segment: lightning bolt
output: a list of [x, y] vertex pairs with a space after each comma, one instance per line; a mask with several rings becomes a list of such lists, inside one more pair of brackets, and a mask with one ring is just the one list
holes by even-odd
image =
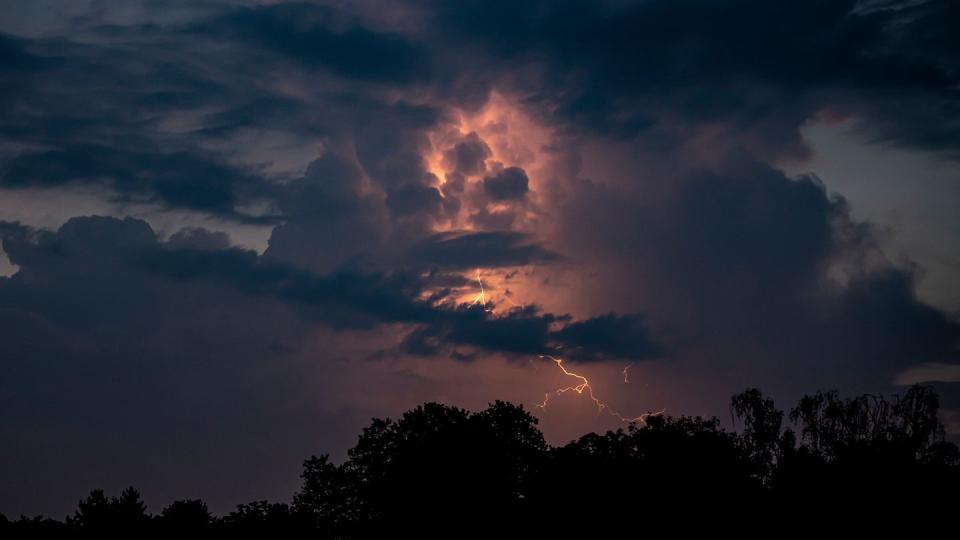
[[[563, 364], [562, 359], [547, 355], [541, 355], [540, 358], [551, 360], [565, 375], [580, 380], [579, 384], [558, 388], [550, 392], [545, 393], [544, 400], [540, 403], [535, 405], [540, 408], [546, 408], [552, 395], [561, 395], [568, 392], [573, 392], [581, 396], [585, 393], [595, 404], [599, 414], [605, 412], [624, 423], [644, 423], [648, 417], [663, 414], [664, 410], [656, 412], [650, 412], [634, 417], [626, 417], [610, 407], [607, 403], [596, 397], [588, 378], [582, 375], [568, 370]], [[624, 368], [625, 381], [626, 383], [626, 372], [627, 368]]]
[[480, 303], [481, 305], [485, 305], [486, 303], [485, 297], [485, 293], [479, 269], [476, 269], [476, 279], [480, 288], [480, 292], [475, 299], [473, 303], [474, 304]]
[[492, 308], [487, 308], [485, 293], [482, 280], [480, 275], [480, 271], [478, 268], [476, 271], [476, 279], [480, 288], [480, 292], [474, 300], [471, 305], [475, 305], [479, 303], [483, 307], [486, 312], [490, 313], [494, 312]]
[[[559, 388], [544, 394], [544, 400], [535, 405], [539, 408], [546, 408], [552, 396], [558, 396], [570, 392], [582, 395], [586, 394], [595, 405], [599, 414], [606, 413], [624, 423], [645, 423], [650, 416], [656, 416], [664, 413], [666, 409], [655, 412], [648, 412], [635, 417], [627, 417], [621, 414], [604, 401], [596, 396], [588, 378], [580, 374], [568, 370], [564, 365], [562, 359], [547, 355], [540, 355], [539, 358], [552, 361], [562, 372], [565, 376], [577, 379], [580, 383]], [[479, 269], [475, 270], [475, 275], [480, 291], [470, 305], [480, 304], [487, 313], [493, 313], [493, 307], [488, 308], [485, 290]], [[622, 372], [625, 383], [630, 384], [628, 371], [633, 364], [632, 362], [623, 368]], [[505, 296], [508, 301], [516, 306], [517, 304]], [[531, 359], [531, 364], [538, 369], [535, 363]]]
[[[470, 305], [479, 305], [483, 306], [485, 311], [489, 313], [493, 313], [495, 307], [493, 303], [488, 308], [485, 290], [479, 269], [476, 269], [475, 278], [478, 284], [480, 291], [471, 303]], [[524, 305], [516, 302], [510, 298], [510, 292], [508, 288], [505, 293], [500, 297], [501, 301], [506, 301], [513, 307], [523, 309]]]

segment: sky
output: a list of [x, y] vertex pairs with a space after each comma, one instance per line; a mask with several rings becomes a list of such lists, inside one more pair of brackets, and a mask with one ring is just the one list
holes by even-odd
[[91, 489], [137, 486], [154, 510], [174, 499], [203, 497], [217, 513], [254, 499], [287, 500], [296, 488], [302, 459], [327, 452], [339, 461], [372, 417], [391, 417], [428, 400], [476, 409], [500, 398], [525, 405], [554, 445], [649, 413], [729, 416], [729, 397], [757, 386], [784, 408], [818, 389], [893, 395], [918, 382], [937, 388], [950, 437], [960, 437], [960, 46], [956, 31], [960, 5], [949, 0], [770, 2], [760, 0], [291, 2], [114, 0], [2, 2], [0, 9], [0, 513], [63, 516]]

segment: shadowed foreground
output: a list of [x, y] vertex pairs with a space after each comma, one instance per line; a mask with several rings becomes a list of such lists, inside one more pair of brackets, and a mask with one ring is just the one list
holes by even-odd
[[867, 395], [846, 400], [831, 392], [804, 397], [787, 417], [792, 427], [785, 426], [784, 414], [754, 389], [733, 397], [730, 409], [739, 429], [735, 434], [721, 429], [718, 419], [650, 417], [647, 424], [600, 435], [591, 433], [562, 447], [549, 448], [537, 427], [537, 420], [521, 407], [499, 401], [476, 413], [432, 402], [405, 413], [399, 421], [374, 419], [342, 465], [332, 464], [326, 455], [305, 460], [301, 487], [290, 504], [259, 501], [243, 504], [225, 517], [213, 517], [201, 500], [175, 501], [155, 515], [149, 514], [136, 489], [129, 488], [113, 498], [95, 489], [64, 522], [38, 517], [10, 521], [0, 515], [0, 532], [159, 533], [202, 532], [279, 534], [305, 532], [317, 537], [342, 538], [377, 537], [399, 533], [448, 537], [597, 534], [638, 524], [647, 530], [670, 528], [676, 532], [707, 529], [783, 532], [782, 527], [833, 527], [838, 521], [870, 529], [891, 522], [917, 528], [939, 526], [954, 508], [960, 482], [960, 453], [955, 445], [945, 440], [935, 391], [917, 386], [893, 400]]

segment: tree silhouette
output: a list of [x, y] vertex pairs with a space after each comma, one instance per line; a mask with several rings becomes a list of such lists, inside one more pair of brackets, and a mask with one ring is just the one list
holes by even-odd
[[293, 501], [294, 511], [299, 515], [313, 528], [329, 535], [346, 528], [358, 519], [357, 511], [359, 503], [356, 483], [351, 477], [352, 472], [345, 467], [338, 466], [330, 462], [328, 454], [318, 457], [314, 456], [304, 461], [304, 469], [301, 475], [303, 482], [301, 489], [294, 496]]
[[773, 400], [764, 398], [758, 389], [752, 388], [734, 396], [731, 400], [731, 413], [744, 425], [738, 441], [755, 470], [755, 476], [765, 483], [771, 482], [775, 468], [785, 452], [789, 452], [795, 445], [795, 437], [791, 429], [782, 430], [784, 413], [776, 408]]
[[560, 447], [548, 447], [534, 417], [522, 407], [497, 400], [479, 413], [431, 402], [404, 413], [398, 420], [373, 419], [340, 465], [323, 455], [305, 460], [299, 488], [290, 504], [259, 501], [242, 504], [222, 518], [214, 518], [201, 499], [175, 501], [152, 519], [138, 492], [131, 487], [111, 499], [101, 490], [92, 490], [65, 523], [39, 517], [11, 521], [0, 514], [0, 532], [62, 533], [66, 530], [95, 534], [165, 532], [283, 535], [308, 534], [324, 538], [367, 538], [401, 534], [419, 537], [570, 536], [599, 537], [620, 535], [622, 526], [640, 518], [646, 534], [706, 531], [713, 533], [734, 523], [775, 535], [783, 523], [801, 522], [819, 527], [840, 522], [859, 526], [879, 515], [911, 518], [911, 532], [948, 515], [960, 484], [960, 452], [947, 438], [939, 416], [939, 398], [931, 388], [917, 386], [891, 399], [870, 395], [842, 398], [835, 392], [819, 392], [803, 398], [787, 417], [755, 388], [732, 397], [729, 409], [740, 432], [724, 430], [716, 418], [652, 416], [647, 423], [601, 434], [591, 433]]
[[96, 532], [116, 531], [131, 532], [146, 529], [150, 522], [150, 517], [138, 491], [132, 487], [127, 487], [119, 497], [107, 498], [103, 491], [98, 489], [91, 491], [87, 498], [80, 501], [73, 517], [67, 520], [68, 524], [85, 531]]
[[0, 536], [6, 537], [10, 534], [23, 533], [28, 533], [34, 535], [55, 535], [69, 532], [69, 526], [63, 522], [41, 516], [36, 516], [31, 518], [21, 515], [19, 519], [15, 521], [11, 521], [4, 515], [0, 513]]
[[213, 518], [206, 504], [202, 500], [196, 499], [175, 501], [163, 509], [158, 519], [160, 528], [166, 532], [205, 531], [212, 525]]
[[247, 534], [264, 534], [289, 533], [305, 527], [286, 503], [271, 503], [265, 500], [260, 500], [238, 505], [237, 509], [230, 513], [217, 523], [218, 528], [225, 531]]
[[122, 491], [119, 497], [111, 499], [111, 518], [114, 524], [122, 530], [127, 531], [134, 531], [144, 529], [151, 519], [146, 510], [146, 506], [142, 500], [139, 492], [131, 486]]
[[80, 501], [72, 519], [68, 518], [68, 523], [73, 526], [86, 530], [94, 532], [99, 532], [107, 530], [112, 527], [113, 518], [110, 500], [106, 496], [102, 490], [97, 489], [90, 492], [87, 498]]
[[547, 446], [535, 425], [537, 420], [520, 407], [498, 401], [483, 412], [472, 414], [462, 409], [430, 402], [404, 414], [399, 421], [376, 420], [363, 432], [357, 445], [350, 452], [342, 478], [354, 482], [357, 506], [347, 515], [355, 515], [359, 534], [374, 534], [394, 527], [415, 527], [424, 534], [431, 531], [442, 532], [452, 524], [468, 522], [479, 513], [489, 517], [476, 527], [492, 528], [501, 520], [509, 520], [523, 505], [523, 490], [537, 459]]

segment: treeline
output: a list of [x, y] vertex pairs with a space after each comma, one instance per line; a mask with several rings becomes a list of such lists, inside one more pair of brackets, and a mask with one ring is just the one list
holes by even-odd
[[562, 447], [548, 447], [533, 417], [521, 407], [498, 401], [478, 413], [431, 402], [407, 412], [398, 421], [374, 419], [341, 465], [333, 464], [326, 455], [305, 460], [301, 487], [290, 504], [259, 501], [241, 505], [227, 516], [213, 517], [202, 500], [177, 501], [151, 516], [136, 490], [130, 487], [114, 498], [93, 490], [64, 521], [22, 517], [14, 522], [0, 516], [0, 533], [218, 533], [307, 534], [322, 538], [365, 538], [401, 534], [450, 537], [603, 534], [627, 525], [680, 531], [777, 525], [769, 534], [785, 534], [795, 525], [911, 520], [928, 525], [946, 522], [955, 510], [960, 479], [960, 451], [945, 439], [936, 392], [918, 385], [893, 400], [871, 395], [843, 399], [833, 391], [805, 397], [786, 415], [754, 388], [732, 397], [730, 411], [738, 430], [725, 431], [717, 418], [652, 416], [645, 425], [603, 434], [589, 434]]

